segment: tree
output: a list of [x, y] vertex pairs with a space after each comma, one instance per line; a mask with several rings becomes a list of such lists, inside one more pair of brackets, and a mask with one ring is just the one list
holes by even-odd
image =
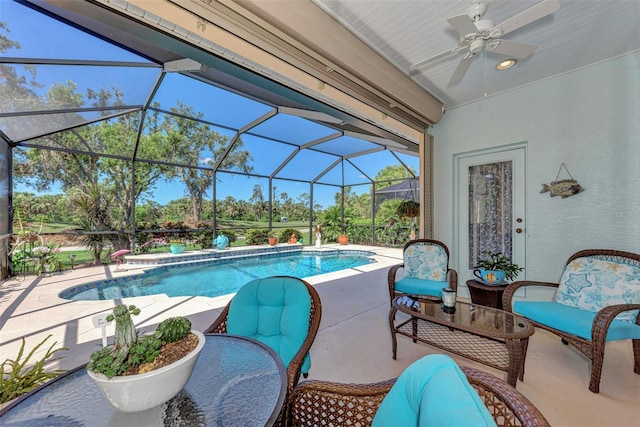
[[374, 182], [376, 183], [376, 189], [379, 190], [387, 187], [397, 183], [402, 180], [412, 178], [416, 175], [416, 171], [412, 170], [408, 170], [404, 165], [394, 165], [388, 166], [378, 172], [374, 178]]
[[[212, 188], [214, 173], [214, 169], [203, 169], [195, 167], [200, 161], [200, 157], [203, 152], [212, 153], [214, 159], [218, 159], [223, 156], [231, 142], [230, 138], [213, 130], [206, 124], [185, 117], [199, 119], [203, 117], [203, 113], [195, 113], [193, 108], [178, 102], [178, 106], [170, 109], [176, 115], [170, 114], [165, 116], [162, 126], [168, 143], [173, 148], [170, 157], [174, 162], [190, 166], [188, 167], [176, 168], [166, 174], [167, 180], [177, 176], [183, 181], [186, 187], [186, 193], [190, 197], [192, 205], [192, 214], [194, 223], [201, 220], [204, 197], [208, 189]], [[253, 169], [248, 163], [252, 159], [249, 152], [240, 148], [244, 145], [239, 138], [220, 166], [220, 168], [230, 170], [240, 170], [246, 173]]]
[[258, 219], [262, 220], [264, 215], [268, 208], [268, 204], [264, 200], [263, 188], [261, 184], [255, 184], [253, 188], [252, 195], [249, 200], [253, 204], [256, 215]]
[[337, 205], [339, 206], [342, 194], [344, 194], [344, 201], [345, 209], [348, 205], [354, 211], [354, 215], [358, 218], [371, 218], [370, 193], [363, 193], [358, 195], [355, 191], [352, 191], [352, 186], [345, 186], [343, 193], [339, 192], [334, 196]]
[[163, 222], [163, 210], [161, 205], [156, 202], [151, 200], [148, 200], [143, 203], [136, 206], [135, 217], [136, 225], [138, 229], [145, 229], [149, 225], [154, 224], [158, 224]]
[[171, 222], [183, 222], [188, 215], [191, 209], [191, 203], [190, 199], [186, 197], [175, 199], [168, 202], [164, 209], [163, 220]]
[[217, 206], [219, 215], [226, 219], [236, 219], [240, 216], [241, 211], [239, 203], [235, 198], [231, 196], [227, 196], [224, 200], [217, 200]]
[[114, 199], [113, 196], [103, 191], [103, 187], [99, 184], [89, 184], [85, 190], [73, 192], [70, 197], [71, 206], [79, 213], [79, 220], [84, 230], [90, 232], [83, 237], [83, 244], [92, 251], [94, 259], [94, 263], [99, 264], [101, 261], [101, 254], [108, 240], [106, 236], [100, 232], [110, 231], [112, 210], [111, 205]]
[[[65, 193], [77, 192], [89, 195], [96, 194], [93, 190], [99, 184], [101, 193], [113, 199], [110, 205], [116, 215], [109, 215], [113, 222], [110, 227], [117, 230], [127, 228], [133, 211], [134, 199], [143, 198], [152, 187], [170, 168], [165, 165], [136, 161], [134, 178], [132, 161], [97, 154], [117, 155], [132, 153], [141, 117], [140, 112], [121, 116], [44, 137], [32, 142], [37, 145], [75, 150], [71, 152], [33, 148], [14, 151], [15, 179], [41, 191], [46, 190], [58, 182]], [[146, 132], [140, 136], [139, 154], [148, 158], [167, 158], [169, 146], [158, 125], [157, 114], [150, 113]], [[48, 103], [78, 108], [84, 106], [84, 97], [77, 92], [75, 83], [69, 81], [64, 84], [58, 83], [52, 85], [46, 96]], [[122, 104], [120, 90], [87, 91], [87, 99], [93, 102], [93, 107], [103, 107]], [[101, 114], [110, 114], [109, 110], [103, 110]], [[73, 118], [71, 122], [77, 122], [78, 118]], [[72, 116], [77, 113], [65, 113]]]
[[32, 208], [32, 214], [37, 217], [41, 218], [45, 221], [58, 221], [61, 219], [56, 216], [56, 209], [58, 205], [58, 200], [65, 196], [59, 195], [44, 195], [37, 197], [33, 200], [31, 208]]
[[[326, 209], [319, 217], [318, 222], [322, 228], [323, 239], [335, 241], [343, 229], [342, 214], [340, 206], [334, 205]], [[344, 215], [344, 224], [345, 226], [351, 223], [355, 218], [355, 211], [349, 206], [345, 206]]]
[[[39, 110], [45, 110], [44, 101], [35, 91], [42, 89], [42, 85], [36, 82], [36, 65], [23, 65], [24, 73], [18, 73], [18, 67], [10, 64], [0, 64], [0, 98], [2, 101], [0, 108], [2, 112], [9, 112]], [[11, 120], [3, 121], [3, 132], [10, 136], [15, 134], [21, 135], [24, 130], [37, 126], [39, 118], [36, 116], [28, 116], [23, 120]], [[10, 28], [5, 22], [0, 22], [0, 55], [10, 49], [20, 49], [21, 45], [9, 38]]]
[[[413, 175], [402, 165], [395, 165], [393, 166], [388, 166], [378, 172], [374, 179], [376, 183], [376, 192], [392, 185], [397, 184], [403, 180], [414, 178], [415, 172], [412, 168]], [[375, 201], [376, 203], [376, 211], [381, 208], [381, 204], [389, 197], [378, 196]], [[379, 216], [377, 213], [375, 217]]]

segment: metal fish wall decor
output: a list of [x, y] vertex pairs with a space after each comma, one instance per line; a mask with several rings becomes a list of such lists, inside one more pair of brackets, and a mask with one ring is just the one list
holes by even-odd
[[[562, 163], [559, 170], [555, 181], [553, 181], [549, 184], [542, 184], [542, 189], [540, 193], [549, 192], [551, 197], [560, 196], [566, 198], [580, 193], [584, 191], [584, 189], [571, 175], [564, 163]], [[571, 179], [557, 180], [563, 167]]]

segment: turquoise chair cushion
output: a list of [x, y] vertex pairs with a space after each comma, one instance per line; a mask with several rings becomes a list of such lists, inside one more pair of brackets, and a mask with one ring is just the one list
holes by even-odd
[[[592, 339], [591, 333], [593, 322], [597, 313], [569, 306], [555, 302], [551, 302], [515, 301], [513, 308], [514, 312], [529, 319], [557, 330], [589, 340]], [[640, 339], [640, 325], [633, 324], [616, 318], [610, 325], [607, 334], [606, 340], [609, 341], [631, 339]]]
[[441, 297], [443, 288], [448, 288], [450, 284], [446, 281], [438, 281], [417, 279], [404, 276], [405, 277], [395, 282], [395, 291], [417, 295], [428, 295], [437, 297]]
[[412, 244], [406, 248], [403, 254], [404, 267], [405, 271], [404, 276], [407, 277], [417, 279], [439, 281], [446, 281], [448, 258], [445, 250], [442, 246], [423, 242]]
[[426, 356], [410, 365], [399, 377], [381, 404], [374, 417], [372, 427], [402, 426], [465, 427], [496, 426], [495, 422], [484, 403], [455, 362], [449, 356], [437, 354]]
[[[620, 260], [612, 260], [596, 256], [576, 258], [568, 264], [561, 278], [555, 299], [558, 303], [594, 312], [600, 311], [603, 307], [618, 304], [640, 304], [640, 266]], [[639, 310], [620, 313], [615, 319], [624, 320], [634, 323]]]
[[[239, 335], [255, 339], [267, 345], [278, 353], [286, 368], [307, 337], [311, 305], [311, 298], [307, 289], [303, 282], [294, 278], [272, 277], [252, 281], [243, 286], [232, 299], [227, 319], [227, 333]], [[302, 369], [303, 374], [309, 371], [311, 361], [307, 353]]]

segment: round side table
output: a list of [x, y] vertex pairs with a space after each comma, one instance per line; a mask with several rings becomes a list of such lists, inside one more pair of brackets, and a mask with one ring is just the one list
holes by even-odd
[[472, 302], [475, 304], [486, 306], [503, 310], [502, 299], [503, 293], [508, 284], [507, 283], [500, 285], [488, 285], [476, 280], [472, 279], [465, 282], [469, 290]]

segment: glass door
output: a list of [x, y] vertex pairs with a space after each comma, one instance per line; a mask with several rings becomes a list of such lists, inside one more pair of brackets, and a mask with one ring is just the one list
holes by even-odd
[[[525, 152], [524, 147], [485, 154], [458, 157], [458, 188], [456, 202], [458, 206], [457, 213], [458, 247], [458, 269], [461, 283], [473, 277], [472, 272], [477, 259], [483, 251], [502, 252], [523, 268], [525, 263], [525, 179], [524, 164]], [[518, 278], [524, 278], [522, 272]]]

